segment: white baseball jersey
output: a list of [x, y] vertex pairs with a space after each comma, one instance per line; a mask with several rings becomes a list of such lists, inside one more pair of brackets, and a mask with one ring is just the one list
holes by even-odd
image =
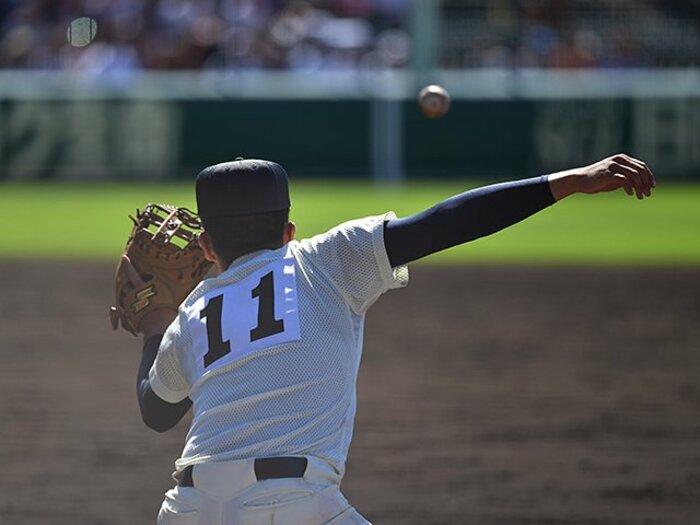
[[262, 250], [239, 258], [221, 275], [204, 280], [181, 305], [178, 316], [165, 333], [150, 375], [150, 386], [159, 397], [174, 404], [189, 396], [193, 402], [193, 419], [182, 456], [176, 463], [177, 471], [196, 463], [285, 455], [311, 455], [328, 460], [342, 476], [351, 438], [356, 407], [356, 379], [361, 356], [365, 313], [384, 291], [408, 284], [407, 267], [391, 268], [384, 246], [384, 222], [396, 216], [389, 214], [346, 222], [328, 232], [299, 242], [293, 241], [278, 250]]

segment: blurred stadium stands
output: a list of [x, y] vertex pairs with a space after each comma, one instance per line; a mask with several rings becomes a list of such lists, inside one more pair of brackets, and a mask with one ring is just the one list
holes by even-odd
[[[409, 4], [404, 0], [335, 0], [323, 2], [258, 0], [0, 0], [2, 51], [0, 63], [4, 68], [137, 69], [199, 69], [203, 68], [308, 69], [357, 67], [370, 51], [389, 46], [395, 48], [398, 40], [406, 49], [399, 58], [394, 51], [386, 54], [389, 59], [404, 63], [407, 58], [407, 35], [396, 29], [404, 24]], [[95, 44], [84, 50], [72, 49], [66, 39], [66, 26], [79, 15], [96, 19], [99, 30]]]
[[[403, 67], [410, 65], [411, 50], [410, 24], [416, 2], [407, 0], [0, 0], [0, 67], [28, 69], [114, 70], [162, 69], [294, 69], [303, 70], [354, 69], [366, 66]], [[550, 68], [693, 67], [700, 65], [700, 0], [442, 0], [436, 65], [443, 68], [538, 67]], [[87, 48], [72, 48], [66, 40], [66, 29], [71, 20], [84, 15], [95, 19], [99, 27], [96, 41]]]
[[[203, 166], [231, 156], [268, 156], [307, 176], [373, 177], [394, 183], [406, 177], [512, 177], [541, 173], [587, 162], [623, 150], [653, 164], [662, 178], [694, 179], [700, 177], [700, 0], [18, 0], [0, 0], [0, 178], [145, 178], [189, 176]], [[414, 100], [418, 90], [426, 83], [442, 83], [454, 98], [449, 116], [436, 122], [423, 118]], [[81, 48], [71, 28], [78, 19], [97, 25], [95, 40]]]
[[539, 67], [554, 68], [691, 67], [700, 65], [700, 3], [696, 0], [586, 0], [512, 1], [445, 0], [443, 6], [443, 37], [441, 53], [441, 66], [451, 68], [496, 67]]

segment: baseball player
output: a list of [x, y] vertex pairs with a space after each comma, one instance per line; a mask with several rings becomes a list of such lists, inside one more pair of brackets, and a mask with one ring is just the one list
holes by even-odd
[[[204, 228], [198, 242], [219, 273], [201, 282], [175, 312], [163, 308], [147, 315], [137, 328], [144, 336], [143, 358], [138, 373], [138, 398], [144, 422], [157, 431], [169, 430], [193, 407], [193, 418], [182, 455], [176, 462], [176, 486], [167, 492], [156, 521], [164, 525], [274, 525], [369, 524], [347, 501], [339, 490], [352, 433], [356, 405], [355, 386], [362, 348], [364, 318], [368, 308], [385, 292], [408, 284], [406, 264], [424, 256], [504, 229], [574, 193], [598, 193], [620, 188], [642, 200], [656, 185], [653, 174], [644, 163], [622, 153], [582, 168], [480, 188], [456, 195], [416, 215], [399, 219], [392, 213], [350, 221], [309, 239], [295, 241], [295, 225], [287, 219], [290, 206], [287, 175], [280, 165], [266, 160], [238, 160], [208, 167], [196, 179], [197, 206]], [[130, 281], [137, 285], [142, 280], [126, 258]]]

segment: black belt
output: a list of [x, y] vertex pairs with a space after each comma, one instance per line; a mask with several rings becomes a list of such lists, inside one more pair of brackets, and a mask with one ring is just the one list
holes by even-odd
[[[304, 457], [271, 457], [269, 458], [258, 458], [254, 460], [254, 471], [258, 481], [270, 479], [289, 478], [302, 478], [306, 470], [308, 460]], [[178, 477], [177, 484], [182, 487], [194, 487], [192, 474], [194, 466], [190, 465], [184, 469]]]

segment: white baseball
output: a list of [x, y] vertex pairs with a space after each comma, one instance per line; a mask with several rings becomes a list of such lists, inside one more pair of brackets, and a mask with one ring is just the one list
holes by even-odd
[[443, 117], [449, 110], [451, 101], [449, 93], [443, 87], [436, 85], [428, 85], [419, 91], [418, 100], [419, 104], [422, 111], [425, 116], [432, 119]]

